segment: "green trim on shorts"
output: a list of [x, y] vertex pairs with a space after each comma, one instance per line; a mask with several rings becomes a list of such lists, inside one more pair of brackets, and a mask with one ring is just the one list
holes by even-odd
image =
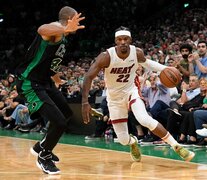
[[24, 80], [21, 88], [23, 91], [23, 93], [22, 93], [25, 97], [28, 103], [28, 107], [30, 114], [34, 113], [34, 112], [38, 111], [43, 104], [44, 102], [40, 100], [36, 93], [35, 92], [33, 88], [32, 90], [31, 81], [27, 80]]

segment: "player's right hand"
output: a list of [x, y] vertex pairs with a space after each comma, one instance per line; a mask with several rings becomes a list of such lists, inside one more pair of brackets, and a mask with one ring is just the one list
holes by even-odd
[[90, 115], [91, 107], [89, 103], [83, 103], [82, 106], [82, 115], [83, 121], [86, 125], [87, 124], [90, 122]]

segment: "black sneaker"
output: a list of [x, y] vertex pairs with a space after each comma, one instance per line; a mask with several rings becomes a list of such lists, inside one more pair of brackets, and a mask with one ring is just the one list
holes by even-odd
[[42, 127], [41, 125], [37, 125], [29, 131], [34, 132], [41, 132], [39, 131], [43, 128]]
[[174, 108], [175, 109], [167, 108], [167, 111], [170, 112], [170, 111], [174, 113], [179, 116], [183, 116], [179, 113], [178, 109]]
[[40, 134], [46, 134], [48, 130], [45, 126], [44, 128], [43, 128], [40, 130]]
[[85, 140], [99, 140], [104, 136], [93, 134], [92, 135], [86, 136], [85, 135]]
[[187, 140], [185, 139], [181, 140], [180, 138], [178, 141], [179, 144], [183, 144], [182, 145], [187, 143]]
[[198, 143], [193, 145], [195, 147], [201, 148], [205, 148], [207, 145], [207, 141], [204, 140], [206, 139], [201, 139]]
[[[37, 142], [34, 146], [30, 148], [31, 155], [32, 153], [34, 156], [38, 156], [38, 155], [42, 150], [43, 149], [40, 144], [40, 142]], [[52, 161], [56, 163], [60, 162], [59, 161], [59, 159], [55, 154], [51, 153], [52, 157]]]
[[152, 143], [156, 140], [150, 135], [146, 135], [146, 136], [141, 142], [141, 144], [145, 145], [154, 144]]
[[30, 129], [27, 127], [20, 127], [17, 129], [21, 132], [26, 133], [30, 132]]
[[61, 171], [57, 168], [52, 160], [52, 155], [51, 153], [47, 155], [43, 156], [42, 153], [42, 151], [41, 151], [38, 156], [36, 163], [38, 167], [42, 170], [43, 170], [44, 173], [52, 175], [57, 174], [61, 173], [59, 172]]

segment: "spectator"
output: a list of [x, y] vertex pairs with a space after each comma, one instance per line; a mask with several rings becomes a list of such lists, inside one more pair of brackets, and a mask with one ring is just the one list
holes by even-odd
[[182, 44], [180, 47], [180, 52], [182, 56], [182, 59], [179, 59], [176, 64], [177, 69], [181, 72], [183, 81], [186, 81], [184, 82], [189, 83], [189, 78], [190, 74], [189, 69], [188, 57], [192, 52], [192, 46], [189, 44]]
[[198, 53], [195, 53], [191, 55], [188, 57], [189, 65], [189, 69], [190, 73], [194, 73], [198, 76], [199, 80], [202, 76], [203, 77], [207, 78], [207, 45], [206, 41], [199, 41], [197, 47]]
[[205, 147], [207, 144], [207, 139], [205, 135], [206, 129], [202, 129], [202, 124], [206, 124], [207, 123], [206, 119], [207, 121], [207, 110], [196, 110], [194, 113], [194, 118], [196, 129], [197, 129], [196, 132], [198, 134], [198, 138], [200, 138], [200, 140], [197, 145], [199, 147]]
[[[199, 80], [199, 84], [201, 92], [200, 95], [198, 95], [193, 99], [187, 103], [183, 105], [186, 109], [184, 111], [180, 111], [180, 114], [183, 116], [179, 116], [181, 124], [180, 125], [180, 137], [179, 139], [180, 143], [195, 144], [196, 144], [197, 140], [195, 130], [196, 132], [196, 129], [193, 116], [194, 112], [195, 111], [199, 109], [205, 109], [206, 106], [207, 108], [207, 101], [206, 97], [207, 91], [207, 81], [204, 77]], [[189, 135], [189, 139], [187, 139], [187, 135]]]

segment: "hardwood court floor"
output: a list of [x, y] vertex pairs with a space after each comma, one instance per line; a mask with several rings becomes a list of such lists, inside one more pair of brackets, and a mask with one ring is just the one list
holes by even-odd
[[[143, 155], [141, 163], [132, 162], [130, 158], [129, 153], [122, 149], [121, 151], [107, 149], [99, 146], [98, 148], [88, 147], [100, 143], [98, 142], [88, 142], [84, 144], [81, 144], [83, 137], [81, 136], [65, 135], [60, 144], [58, 144], [54, 151], [59, 157], [61, 161], [57, 166], [61, 169], [61, 175], [47, 175], [37, 168], [35, 163], [36, 158], [29, 153], [29, 149], [35, 142], [35, 141], [27, 139], [30, 135], [25, 134], [19, 135], [22, 138], [8, 137], [3, 134], [5, 136], [0, 136], [1, 147], [0, 148], [0, 179], [7, 180], [13, 179], [24, 180], [31, 180], [35, 179], [42, 180], [53, 179], [94, 180], [130, 180], [134, 179], [147, 180], [157, 180], [161, 179], [166, 180], [198, 180], [207, 178], [207, 165], [206, 150], [196, 151], [196, 157], [193, 162], [188, 163], [178, 160], [174, 160], [174, 152], [167, 146], [167, 151], [162, 147], [157, 146], [145, 147], [141, 147], [142, 153], [144, 154], [151, 153], [152, 156], [154, 151], [156, 151], [158, 156], [166, 154], [165, 158]], [[116, 143], [110, 142], [103, 142], [103, 144], [109, 145], [108, 148], [113, 149], [116, 145], [119, 150], [121, 146]], [[65, 138], [71, 140], [72, 144], [62, 144]], [[203, 163], [199, 163], [200, 159]], [[35, 137], [33, 133], [33, 138], [36, 139]], [[202, 157], [198, 157], [202, 154]]]

